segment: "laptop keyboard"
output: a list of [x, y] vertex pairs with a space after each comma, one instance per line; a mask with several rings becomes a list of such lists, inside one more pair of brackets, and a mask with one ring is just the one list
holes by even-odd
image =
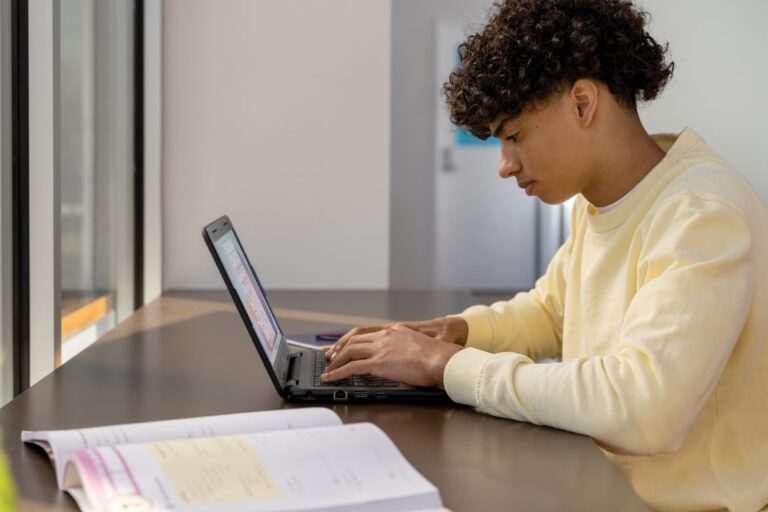
[[399, 387], [401, 384], [397, 382], [370, 375], [357, 375], [349, 378], [331, 382], [324, 382], [320, 380], [320, 376], [326, 368], [327, 363], [324, 352], [317, 351], [315, 359], [314, 385], [318, 387], [368, 387], [391, 388]]

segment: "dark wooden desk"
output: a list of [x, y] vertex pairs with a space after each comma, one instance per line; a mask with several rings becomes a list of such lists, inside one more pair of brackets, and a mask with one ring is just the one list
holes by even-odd
[[[57, 490], [52, 468], [42, 452], [20, 444], [20, 430], [58, 429], [291, 407], [298, 405], [284, 403], [273, 390], [246, 331], [225, 293], [169, 293], [133, 315], [96, 343], [1, 409], [0, 415], [4, 444], [20, 494], [22, 511], [76, 510], [70, 499]], [[648, 510], [626, 481], [589, 438], [557, 430], [493, 418], [464, 407], [399, 405], [395, 404], [329, 405], [346, 422], [370, 421], [381, 427], [394, 441], [409, 461], [439, 489], [446, 506], [455, 511], [625, 511]], [[458, 311], [470, 304], [493, 301], [495, 297], [445, 292], [276, 292], [269, 295], [286, 334], [340, 329], [381, 318], [405, 320], [426, 318]]]

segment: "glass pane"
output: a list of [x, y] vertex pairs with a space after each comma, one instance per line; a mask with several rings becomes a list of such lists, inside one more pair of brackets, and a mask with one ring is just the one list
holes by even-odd
[[132, 302], [132, 277], [124, 271], [132, 266], [132, 242], [130, 238], [132, 211], [131, 165], [132, 145], [132, 37], [131, 2], [94, 0], [60, 0], [60, 110], [61, 244], [61, 306], [62, 362], [67, 360], [113, 327], [123, 314], [119, 305]]
[[12, 200], [11, 191], [12, 183], [11, 134], [11, 83], [12, 79], [10, 5], [5, 2], [0, 2], [0, 239], [0, 341], [0, 402], [1, 406], [13, 397], [13, 365], [12, 290], [12, 271], [13, 243], [11, 219]]

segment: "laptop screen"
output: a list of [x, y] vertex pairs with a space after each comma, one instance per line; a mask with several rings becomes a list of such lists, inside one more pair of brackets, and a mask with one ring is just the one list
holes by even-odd
[[235, 235], [231, 229], [214, 243], [219, 258], [226, 271], [232, 285], [236, 291], [262, 346], [270, 361], [274, 366], [282, 337], [282, 334], [275, 319], [272, 314], [265, 297], [248, 263]]

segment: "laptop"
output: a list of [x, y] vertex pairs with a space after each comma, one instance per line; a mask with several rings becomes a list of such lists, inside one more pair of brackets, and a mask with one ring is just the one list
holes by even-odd
[[202, 233], [205, 241], [276, 390], [285, 399], [299, 401], [422, 401], [437, 402], [449, 400], [445, 391], [437, 388], [415, 387], [369, 375], [352, 377], [341, 381], [325, 383], [319, 380], [326, 364], [323, 350], [289, 348], [288, 343], [267, 300], [266, 295], [229, 218], [224, 216], [204, 227]]

